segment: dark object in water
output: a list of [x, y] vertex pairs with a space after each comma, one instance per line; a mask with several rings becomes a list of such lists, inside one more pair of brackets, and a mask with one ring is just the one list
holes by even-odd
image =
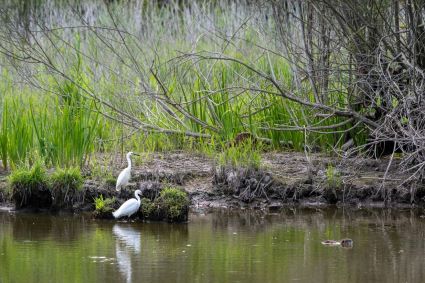
[[353, 246], [353, 241], [354, 240], [346, 238], [348, 239], [343, 239], [339, 241], [333, 240], [327, 240], [320, 242], [324, 245], [331, 246], [340, 246], [346, 248], [352, 248]]
[[342, 247], [347, 248], [352, 248], [353, 246], [353, 240], [351, 239], [343, 239], [339, 241], [341, 242], [340, 243]]

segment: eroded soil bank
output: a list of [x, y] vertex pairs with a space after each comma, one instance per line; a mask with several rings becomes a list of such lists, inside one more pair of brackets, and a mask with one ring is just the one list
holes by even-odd
[[[250, 208], [276, 210], [285, 206], [324, 206], [329, 205], [363, 207], [425, 207], [425, 186], [406, 182], [409, 175], [400, 171], [398, 160], [393, 160], [392, 165], [387, 172], [388, 159], [379, 159], [355, 158], [342, 159], [314, 153], [308, 162], [303, 153], [267, 153], [263, 155], [260, 169], [236, 168], [218, 166], [210, 157], [177, 152], [162, 154], [153, 154], [141, 164], [140, 160], [135, 162], [130, 185], [119, 193], [115, 192], [113, 181], [86, 179], [80, 201], [74, 204], [74, 210], [93, 210], [93, 198], [100, 196], [115, 197], [121, 202], [132, 197], [135, 189], [142, 189], [145, 195], [157, 194], [161, 188], [172, 186], [182, 188], [189, 194], [192, 208]], [[6, 202], [7, 198], [4, 193], [0, 195], [0, 201]], [[113, 176], [119, 175], [117, 169]]]
[[[262, 156], [262, 163], [259, 169], [235, 168], [219, 166], [210, 158], [204, 156], [181, 153], [156, 154], [152, 156], [141, 165], [136, 163], [133, 172], [132, 184], [120, 194], [130, 194], [134, 189], [139, 188], [151, 191], [164, 186], [179, 186], [189, 193], [192, 206], [198, 208], [218, 207], [231, 208], [245, 207], [275, 210], [285, 206], [323, 206], [327, 205], [381, 207], [385, 206], [396, 207], [425, 207], [425, 186], [405, 182], [409, 175], [401, 171], [398, 160], [393, 160], [391, 167], [387, 170], [389, 159], [385, 158], [377, 160], [357, 157], [344, 159], [318, 154], [309, 155], [310, 161], [301, 153], [267, 153]], [[113, 184], [108, 185], [93, 181], [86, 181], [85, 188], [90, 194], [95, 193], [100, 190], [106, 194], [114, 194]]]

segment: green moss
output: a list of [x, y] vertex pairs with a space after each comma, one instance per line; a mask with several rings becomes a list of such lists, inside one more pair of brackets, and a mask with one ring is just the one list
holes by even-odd
[[146, 198], [142, 198], [141, 201], [141, 207], [140, 209], [144, 218], [148, 218], [152, 217], [152, 215], [155, 211], [155, 203], [150, 200], [151, 199]]
[[189, 202], [189, 198], [185, 192], [176, 188], [166, 188], [161, 191], [160, 195], [155, 201], [155, 206], [159, 208], [161, 211], [160, 215], [165, 216], [167, 220], [172, 221], [184, 221], [187, 217]]
[[13, 171], [8, 178], [8, 183], [12, 194], [12, 198], [17, 208], [21, 208], [30, 205], [41, 207], [49, 207], [51, 203], [51, 197], [50, 192], [48, 192], [49, 185], [48, 178], [45, 168], [39, 163], [37, 163], [30, 169], [23, 167]]

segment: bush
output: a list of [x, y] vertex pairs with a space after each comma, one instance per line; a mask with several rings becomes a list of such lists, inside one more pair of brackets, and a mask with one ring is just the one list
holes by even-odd
[[36, 163], [31, 169], [25, 168], [19, 168], [13, 171], [8, 178], [8, 182], [12, 193], [12, 199], [14, 202], [17, 209], [29, 206], [36, 208], [50, 208], [52, 201], [51, 194], [49, 188], [48, 179], [45, 168], [39, 163]]
[[160, 210], [157, 214], [171, 222], [177, 221], [179, 222], [187, 220], [188, 212], [189, 200], [187, 194], [183, 191], [176, 188], [166, 188], [161, 191], [160, 195], [155, 201], [155, 207]]
[[143, 218], [154, 218], [155, 208], [155, 203], [148, 198], [142, 198], [141, 201], [141, 205], [140, 210]]
[[73, 203], [74, 203], [80, 199], [82, 186], [84, 181], [79, 168], [77, 167], [73, 167], [69, 168], [63, 169], [58, 169], [52, 174], [51, 179], [51, 188], [53, 201], [53, 205], [58, 208], [68, 207], [72, 207]]
[[164, 188], [160, 193], [158, 197], [151, 199], [145, 197], [141, 199], [141, 205], [140, 209], [139, 214], [142, 218], [161, 221], [164, 220], [171, 222], [182, 222], [187, 221], [188, 217], [189, 200], [186, 192], [176, 188]]
[[103, 195], [99, 195], [101, 196], [95, 198], [94, 201], [95, 206], [95, 210], [93, 214], [95, 218], [113, 218], [112, 212], [113, 208], [113, 206], [116, 201], [115, 197], [111, 198], [103, 198]]

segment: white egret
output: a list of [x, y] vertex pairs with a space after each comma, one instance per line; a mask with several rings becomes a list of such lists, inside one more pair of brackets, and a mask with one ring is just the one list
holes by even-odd
[[135, 198], [130, 199], [125, 202], [120, 206], [118, 210], [117, 210], [112, 213], [115, 218], [119, 218], [125, 216], [129, 217], [138, 211], [141, 204], [141, 201], [139, 195], [143, 194], [142, 193], [141, 190], [136, 190], [135, 193]]
[[131, 177], [131, 168], [132, 164], [131, 159], [131, 155], [139, 155], [132, 152], [128, 152], [126, 156], [128, 164], [128, 165], [119, 175], [117, 179], [116, 186], [116, 191], [120, 191], [122, 187], [123, 187], [129, 184], [128, 183]]

